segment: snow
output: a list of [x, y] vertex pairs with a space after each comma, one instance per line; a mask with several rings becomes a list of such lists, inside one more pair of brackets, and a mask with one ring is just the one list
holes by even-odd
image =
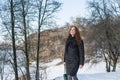
[[[106, 72], [105, 66], [105, 62], [99, 62], [99, 63], [91, 65], [91, 63], [86, 63], [82, 69], [79, 69], [78, 74], [79, 75], [77, 75], [80, 80], [120, 80], [119, 77], [120, 79], [120, 64], [117, 65], [117, 71], [115, 72], [109, 72], [111, 73]], [[47, 69], [47, 80], [65, 80], [63, 79], [64, 69], [64, 65], [62, 64], [57, 66], [52, 66], [48, 68]]]
[[[116, 72], [104, 73], [90, 74], [78, 74], [78, 76], [79, 80], [120, 80], [119, 78], [120, 76], [120, 71]], [[63, 80], [63, 77], [59, 77], [54, 80]]]
[[46, 63], [42, 63], [41, 66], [48, 66], [46, 67], [54, 66], [62, 61], [59, 57], [58, 59], [53, 60], [52, 62]]
[[60, 66], [54, 66], [47, 68], [46, 72], [47, 70], [47, 80], [51, 80], [59, 76], [62, 76], [64, 72], [64, 66], [62, 65], [58, 65]]
[[[52, 61], [48, 63], [40, 63], [40, 65], [38, 66], [43, 67], [47, 67], [54, 66], [62, 61], [60, 58], [56, 58], [58, 59], [55, 59]], [[32, 62], [31, 65], [31, 66], [35, 66], [36, 64], [36, 62]]]
[[[99, 62], [99, 63], [91, 65], [91, 63], [85, 63], [84, 67], [81, 70], [80, 68], [77, 75], [79, 79], [80, 80], [120, 80], [120, 64], [117, 65], [117, 67], [116, 72], [113, 72], [107, 73], [105, 67], [105, 62]], [[64, 66], [63, 64], [57, 65], [63, 61], [59, 58], [58, 59], [54, 59], [54, 60], [48, 63], [40, 63], [40, 66], [43, 67], [49, 67], [45, 69], [47, 70], [44, 70], [40, 69], [41, 71], [39, 72], [45, 75], [42, 75], [44, 79], [42, 80], [64, 80], [63, 78], [64, 70]], [[4, 68], [4, 77], [3, 75], [4, 79], [2, 80], [13, 80], [14, 78], [14, 73], [12, 67], [10, 67], [10, 66], [6, 64]], [[35, 80], [35, 74], [36, 66], [36, 62], [33, 62], [32, 64], [31, 62], [30, 69], [32, 80]], [[25, 74], [25, 69], [22, 65], [21, 68]], [[19, 70], [19, 76], [23, 74], [20, 71]]]

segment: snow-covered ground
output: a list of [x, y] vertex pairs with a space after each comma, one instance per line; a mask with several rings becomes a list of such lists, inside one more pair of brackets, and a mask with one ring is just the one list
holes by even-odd
[[[95, 65], [91, 65], [91, 63], [86, 63], [83, 68], [84, 69], [79, 69], [78, 73], [77, 77], [78, 75], [79, 80], [120, 80], [120, 64], [117, 65], [117, 69], [116, 72], [113, 72], [107, 73], [105, 69], [105, 62], [101, 62]], [[64, 69], [64, 65], [63, 64], [57, 65], [58, 64], [62, 61], [59, 57], [58, 59], [53, 60], [52, 62], [46, 63], [42, 63], [40, 64], [42, 68], [43, 67], [49, 67], [44, 71], [42, 72], [45, 73], [47, 74], [43, 77], [47, 78], [47, 80], [63, 80]], [[12, 68], [7, 65], [6, 65], [4, 69], [4, 80], [13, 80], [14, 78], [14, 73], [12, 69]], [[32, 76], [32, 80], [35, 80], [34, 75], [35, 77], [34, 71], [35, 73], [35, 62], [31, 63], [30, 67], [30, 71], [32, 75], [30, 76]], [[25, 69], [24, 68], [20, 68], [24, 71], [22, 72], [25, 72]], [[19, 73], [20, 76], [22, 73]]]
[[[106, 73], [104, 73], [90, 74], [78, 74], [78, 76], [79, 80], [120, 80], [120, 71], [116, 72]], [[55, 79], [53, 80], [64, 80], [63, 77], [59, 77]]]
[[[92, 65], [90, 64], [92, 63], [86, 63], [83, 68], [84, 69], [79, 69], [78, 73], [77, 77], [78, 75], [79, 80], [120, 80], [120, 64], [117, 65], [117, 70], [118, 71], [114, 72], [107, 73], [105, 69], [105, 62], [100, 62], [100, 63]], [[47, 69], [47, 80], [63, 80], [64, 69], [64, 65], [63, 64], [56, 66], [52, 66], [48, 68]]]

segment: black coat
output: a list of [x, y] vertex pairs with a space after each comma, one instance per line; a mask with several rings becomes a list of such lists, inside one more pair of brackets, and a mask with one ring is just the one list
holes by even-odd
[[67, 75], [71, 75], [72, 76], [76, 75], [77, 72], [79, 68], [79, 65], [84, 65], [84, 44], [82, 39], [79, 45], [77, 45], [75, 38], [76, 37], [69, 37], [66, 42], [65, 51], [64, 57], [64, 61], [66, 64], [66, 69]]

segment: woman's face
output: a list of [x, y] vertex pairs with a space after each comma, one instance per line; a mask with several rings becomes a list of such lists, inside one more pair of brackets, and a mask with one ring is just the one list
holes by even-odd
[[75, 32], [75, 27], [72, 27], [70, 31], [70, 33], [73, 37], [75, 35], [76, 31]]

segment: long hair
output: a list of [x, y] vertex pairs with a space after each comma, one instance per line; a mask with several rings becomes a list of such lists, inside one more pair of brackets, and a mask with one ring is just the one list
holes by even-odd
[[75, 28], [75, 39], [78, 45], [79, 45], [82, 39], [80, 35], [80, 33], [77, 27], [73, 25], [71, 26], [70, 27], [68, 34], [68, 39], [71, 35], [70, 32], [73, 27]]

